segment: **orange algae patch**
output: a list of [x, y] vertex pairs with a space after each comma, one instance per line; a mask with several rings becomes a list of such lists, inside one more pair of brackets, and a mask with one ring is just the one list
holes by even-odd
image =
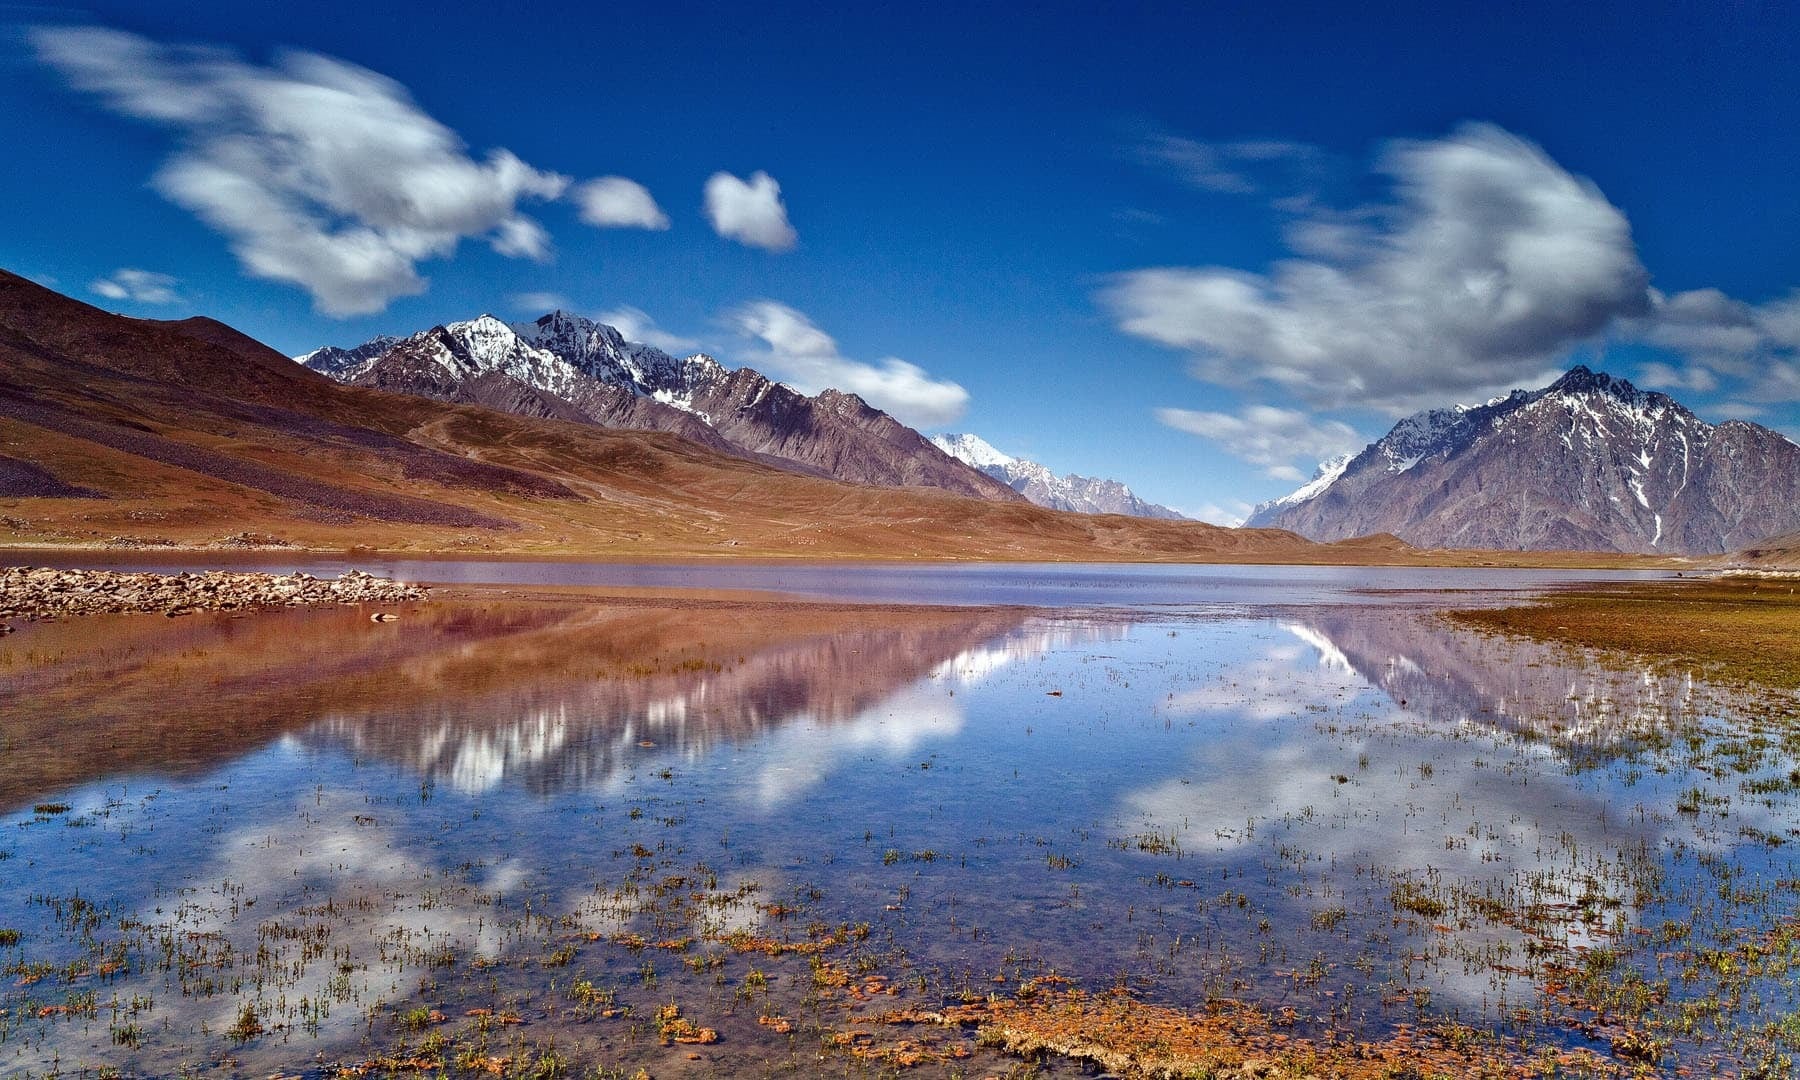
[[936, 1064], [971, 1057], [973, 1053], [966, 1047], [955, 1044], [945, 1047], [905, 1038], [883, 1042], [867, 1031], [850, 1031], [833, 1034], [827, 1040], [829, 1045], [857, 1060], [882, 1063], [897, 1069], [909, 1068], [927, 1063]]
[[659, 1008], [655, 1017], [659, 1038], [664, 1046], [676, 1044], [697, 1044], [702, 1045], [715, 1043], [720, 1039], [716, 1029], [698, 1027], [692, 1021], [680, 1016], [680, 1006], [674, 1002]]
[[[1141, 1002], [1121, 992], [1091, 995], [1077, 989], [1052, 989], [1031, 981], [1014, 997], [947, 1007], [938, 1011], [900, 1010], [865, 1022], [974, 1027], [980, 1043], [1022, 1057], [1050, 1054], [1097, 1065], [1108, 1072], [1154, 1080], [1182, 1080], [1189, 1077], [1332, 1077], [1336, 1080], [1388, 1080], [1396, 1076], [1447, 1076], [1490, 1079], [1571, 1075], [1614, 1077], [1626, 1074], [1617, 1064], [1589, 1051], [1547, 1051], [1527, 1058], [1456, 1024], [1423, 1031], [1403, 1025], [1381, 1041], [1311, 1040], [1276, 1032], [1267, 1013], [1238, 1001], [1220, 1000], [1195, 1013]], [[878, 1048], [850, 1034], [839, 1046]]]

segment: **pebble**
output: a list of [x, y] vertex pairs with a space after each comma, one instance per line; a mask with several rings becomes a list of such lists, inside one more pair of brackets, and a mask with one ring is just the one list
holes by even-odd
[[303, 573], [280, 575], [257, 572], [212, 571], [199, 574], [130, 573], [100, 570], [64, 570], [28, 567], [0, 567], [0, 618], [44, 619], [87, 614], [158, 611], [171, 618], [199, 611], [222, 611], [335, 604], [393, 603], [426, 599], [425, 588], [353, 570], [331, 580]]

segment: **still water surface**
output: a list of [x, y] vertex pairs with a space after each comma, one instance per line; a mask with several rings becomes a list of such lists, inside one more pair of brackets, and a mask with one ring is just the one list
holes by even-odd
[[[1793, 983], [1765, 956], [1749, 981], [1708, 974], [1721, 952], [1790, 924], [1798, 872], [1794, 741], [1759, 725], [1763, 701], [1663, 672], [1471, 633], [1438, 617], [1442, 605], [1515, 596], [1569, 575], [1294, 568], [715, 568], [704, 584], [866, 600], [1048, 602], [1049, 609], [506, 602], [419, 605], [383, 625], [352, 609], [30, 624], [0, 646], [0, 928], [17, 930], [0, 996], [0, 1072], [314, 1076], [375, 1061], [514, 1068], [551, 1058], [656, 1075], [879, 1073], [884, 1064], [851, 1055], [896, 1035], [836, 1039], [867, 1013], [1001, 995], [1042, 974], [1187, 1010], [1230, 997], [1279, 1016], [1296, 1037], [1373, 1039], [1451, 1018], [1533, 1048], [1585, 1048], [1610, 1058], [1623, 1021], [1569, 1004], [1561, 988], [1604, 955], [1604, 984], [1661, 985], [1664, 1003], [1723, 997], [1669, 1042], [1665, 1066], [1727, 1071], [1780, 1050], [1779, 1018], [1794, 1012]], [[413, 577], [445, 580], [444, 567], [568, 584], [670, 584], [675, 568], [433, 563]], [[999, 1073], [1012, 1066], [969, 1031], [918, 1031], [926, 1073]], [[656, 1012], [672, 1004], [719, 1041], [663, 1046]]]
[[846, 601], [916, 604], [1019, 604], [1058, 607], [1281, 605], [1418, 602], [1421, 594], [1457, 593], [1472, 603], [1499, 602], [1548, 588], [1591, 581], [1660, 580], [1673, 576], [1669, 571], [1327, 566], [997, 563], [946, 564], [733, 562], [729, 563], [617, 563], [566, 561], [431, 559], [377, 556], [356, 559], [265, 552], [221, 553], [198, 560], [190, 553], [78, 552], [34, 555], [37, 564], [62, 568], [153, 569], [165, 572], [201, 571], [223, 565], [282, 573], [305, 571], [329, 578], [354, 568], [401, 580], [439, 584], [749, 590]]

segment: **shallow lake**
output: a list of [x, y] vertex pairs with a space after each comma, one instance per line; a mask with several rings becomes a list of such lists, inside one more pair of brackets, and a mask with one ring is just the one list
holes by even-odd
[[[1727, 1073], [1792, 1054], [1800, 743], [1776, 717], [1792, 700], [1462, 629], [1438, 609], [1511, 599], [1592, 573], [1253, 567], [677, 567], [435, 562], [370, 565], [411, 579], [752, 589], [886, 604], [608, 601], [585, 605], [505, 600], [408, 605], [387, 625], [353, 609], [185, 617], [104, 617], [31, 625], [0, 641], [0, 925], [0, 1073], [28, 1075], [336, 1075], [341, 1068], [546, 1075], [766, 1075], [1000, 1075], [1021, 1064], [968, 1025], [871, 1023], [873, 1017], [1073, 989], [1190, 1013], [1238, 1002], [1266, 1025], [1265, 1045], [1452, 1041], [1463, 1026], [1524, 1062], [1556, 1058], [1596, 1072], [1643, 1063], [1649, 1038], [1663, 1068]], [[1084, 1075], [1082, 1064], [1051, 1056], [1038, 1075]]]

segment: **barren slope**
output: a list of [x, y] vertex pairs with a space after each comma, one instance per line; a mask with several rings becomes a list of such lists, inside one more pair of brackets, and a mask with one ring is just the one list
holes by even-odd
[[[924, 490], [867, 487], [801, 475], [720, 453], [666, 432], [619, 431], [335, 384], [211, 319], [163, 323], [116, 317], [0, 270], [0, 450], [14, 479], [0, 496], [0, 542], [19, 544], [103, 543], [118, 536], [195, 545], [250, 530], [303, 546], [643, 556], [666, 555], [1344, 561], [1344, 552], [1277, 530], [1227, 530], [1199, 523], [1075, 515]], [[42, 497], [75, 489], [101, 498]]]

